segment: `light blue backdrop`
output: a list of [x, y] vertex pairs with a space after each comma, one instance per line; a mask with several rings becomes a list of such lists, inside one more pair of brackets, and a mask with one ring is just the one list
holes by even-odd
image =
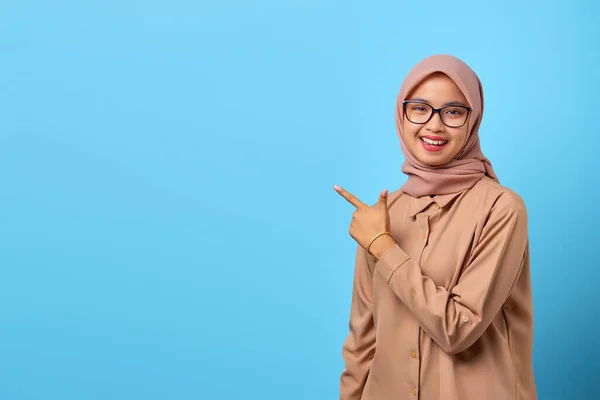
[[529, 207], [536, 323], [534, 360], [540, 400], [600, 398], [598, 230], [598, 94], [600, 90], [600, 7], [596, 1], [505, 1], [483, 6], [479, 2], [317, 1], [194, 2], [190, 1], [57, 1], [3, 0], [0, 7], [0, 399], [224, 399], [335, 399], [342, 367], [341, 346], [347, 332], [355, 243], [347, 233], [352, 209], [331, 187], [340, 184], [372, 203], [381, 189], [396, 190], [405, 180], [399, 169], [403, 160], [394, 125], [394, 102], [400, 83], [412, 65], [432, 53], [450, 53], [462, 58], [478, 72], [485, 87], [486, 111], [481, 132], [483, 149], [504, 183], [520, 193]]

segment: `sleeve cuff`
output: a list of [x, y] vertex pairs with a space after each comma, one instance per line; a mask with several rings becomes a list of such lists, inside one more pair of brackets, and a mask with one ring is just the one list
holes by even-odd
[[387, 250], [375, 264], [375, 269], [380, 273], [387, 283], [389, 283], [395, 271], [411, 258], [400, 248], [398, 244], [396, 244]]

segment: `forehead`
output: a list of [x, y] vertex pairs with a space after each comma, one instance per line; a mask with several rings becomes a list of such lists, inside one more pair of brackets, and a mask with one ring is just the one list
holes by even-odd
[[436, 73], [431, 75], [430, 75], [420, 82], [409, 94], [408, 99], [420, 98], [426, 101], [435, 107], [439, 107], [452, 102], [459, 102], [468, 105], [468, 101], [460, 89], [451, 78], [444, 74], [440, 73]]

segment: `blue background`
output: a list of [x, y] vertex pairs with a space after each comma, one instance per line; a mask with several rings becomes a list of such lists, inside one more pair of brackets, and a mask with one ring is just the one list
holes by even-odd
[[600, 5], [593, 1], [507, 1], [483, 6], [476, 2], [375, 2], [312, 0], [279, 2], [105, 1], [100, 2], [3, 0], [0, 7], [0, 399], [335, 399], [342, 367], [341, 346], [347, 332], [355, 243], [347, 232], [353, 208], [331, 188], [340, 183], [366, 202], [375, 202], [381, 189], [396, 190], [405, 180], [399, 169], [403, 160], [394, 125], [395, 96], [406, 73], [418, 60], [435, 53], [451, 53], [463, 59], [479, 74], [485, 89], [486, 108], [481, 132], [483, 148], [503, 182], [521, 194], [529, 208], [536, 325], [534, 359], [540, 400], [600, 398], [598, 248], [597, 97], [600, 90]]

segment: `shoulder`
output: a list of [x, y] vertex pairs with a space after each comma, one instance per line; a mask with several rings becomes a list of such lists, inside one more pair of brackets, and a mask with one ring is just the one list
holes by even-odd
[[516, 191], [493, 180], [488, 177], [485, 177], [476, 183], [474, 187], [469, 190], [468, 196], [482, 205], [491, 213], [511, 214], [520, 217], [527, 217], [527, 208], [523, 199]]
[[408, 196], [407, 194], [398, 189], [391, 191], [388, 194], [388, 205], [390, 205], [399, 201], [403, 200], [407, 200]]
[[395, 189], [397, 190], [389, 191], [388, 196], [388, 208], [391, 213], [403, 215], [409, 205], [411, 196], [404, 192], [400, 189]]

